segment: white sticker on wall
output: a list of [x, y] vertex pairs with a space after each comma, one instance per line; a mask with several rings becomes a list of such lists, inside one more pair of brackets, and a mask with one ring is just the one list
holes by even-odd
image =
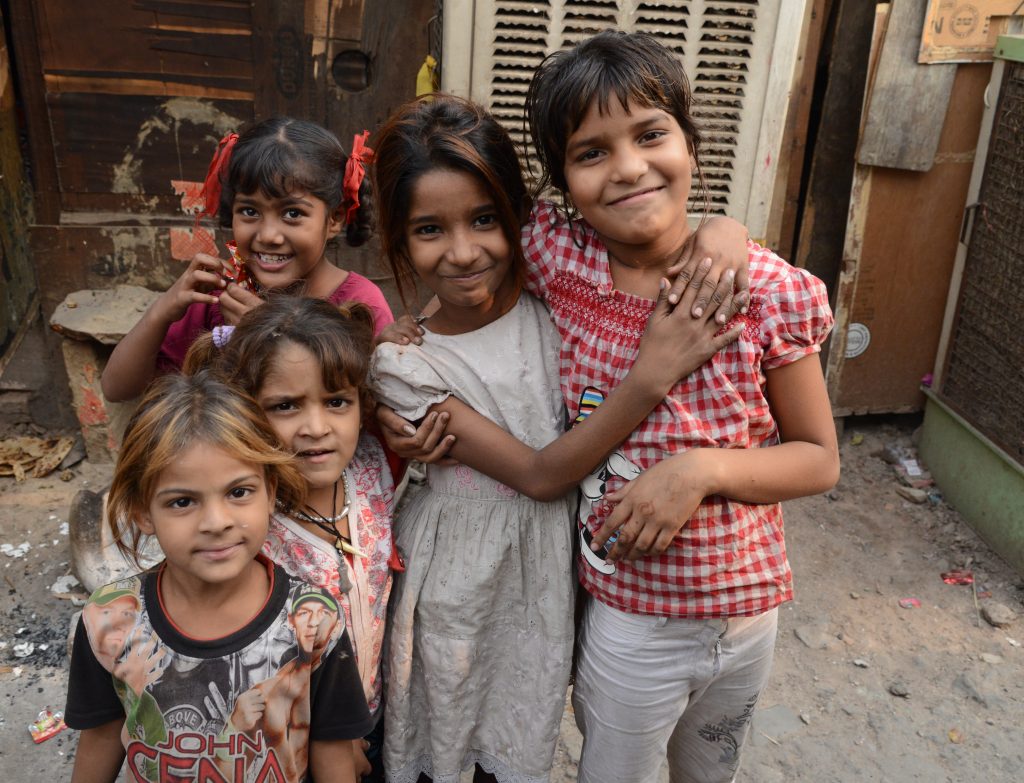
[[845, 354], [845, 358], [849, 359], [858, 357], [866, 351], [871, 341], [871, 337], [869, 329], [863, 323], [853, 323], [848, 326]]

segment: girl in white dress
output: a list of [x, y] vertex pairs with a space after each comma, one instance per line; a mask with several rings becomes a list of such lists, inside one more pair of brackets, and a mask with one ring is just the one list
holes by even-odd
[[422, 345], [381, 344], [374, 355], [369, 384], [378, 399], [411, 421], [446, 414], [457, 465], [428, 465], [428, 485], [396, 518], [396, 541], [408, 569], [395, 580], [388, 631], [385, 767], [389, 781], [457, 781], [461, 770], [477, 765], [476, 780], [548, 781], [569, 676], [573, 637], [572, 517], [576, 502], [566, 494], [644, 419], [675, 383], [736, 337], [736, 329], [720, 333], [713, 314], [692, 320], [693, 286], [670, 313], [666, 283], [630, 375], [581, 425], [567, 432], [559, 381], [559, 339], [542, 304], [521, 289], [524, 265], [519, 232], [530, 206], [513, 143], [499, 124], [478, 106], [451, 97], [437, 96], [399, 108], [378, 137], [375, 175], [382, 243], [404, 297], [416, 278], [435, 294], [440, 307], [424, 321]]

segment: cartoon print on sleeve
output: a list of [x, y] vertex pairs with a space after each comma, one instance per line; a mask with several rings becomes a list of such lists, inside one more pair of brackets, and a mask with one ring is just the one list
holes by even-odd
[[[607, 490], [608, 481], [612, 476], [621, 478], [628, 482], [638, 477], [642, 471], [624, 456], [621, 451], [616, 450], [604, 462], [599, 465], [581, 482], [577, 511], [577, 526], [580, 539], [580, 550], [586, 563], [604, 575], [616, 572], [616, 565], [607, 561], [609, 549], [618, 536], [614, 534], [602, 549], [596, 553], [590, 546], [593, 539], [590, 523], [596, 516], [592, 510], [602, 500]], [[594, 387], [587, 387], [582, 393], [578, 407], [579, 413], [574, 421], [574, 426], [585, 420], [605, 400], [605, 394]]]

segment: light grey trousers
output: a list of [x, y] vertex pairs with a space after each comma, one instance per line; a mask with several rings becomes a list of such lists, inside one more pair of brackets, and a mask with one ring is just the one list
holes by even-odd
[[727, 783], [734, 780], [756, 702], [769, 676], [777, 628], [777, 608], [759, 616], [710, 620], [692, 620], [628, 614], [590, 598], [581, 629], [573, 702], [577, 723], [584, 737], [578, 780], [583, 783], [657, 783], [662, 763], [668, 758], [671, 783]]

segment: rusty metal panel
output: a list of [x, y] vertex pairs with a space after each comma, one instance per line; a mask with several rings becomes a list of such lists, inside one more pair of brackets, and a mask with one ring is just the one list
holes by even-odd
[[1021, 382], [1024, 371], [1024, 301], [1019, 294], [1024, 271], [1024, 89], [1024, 63], [1007, 63], [977, 207], [973, 208], [972, 232], [969, 240], [957, 312], [954, 323], [948, 364], [941, 391], [942, 398], [1018, 462], [1024, 463], [1024, 386]]

